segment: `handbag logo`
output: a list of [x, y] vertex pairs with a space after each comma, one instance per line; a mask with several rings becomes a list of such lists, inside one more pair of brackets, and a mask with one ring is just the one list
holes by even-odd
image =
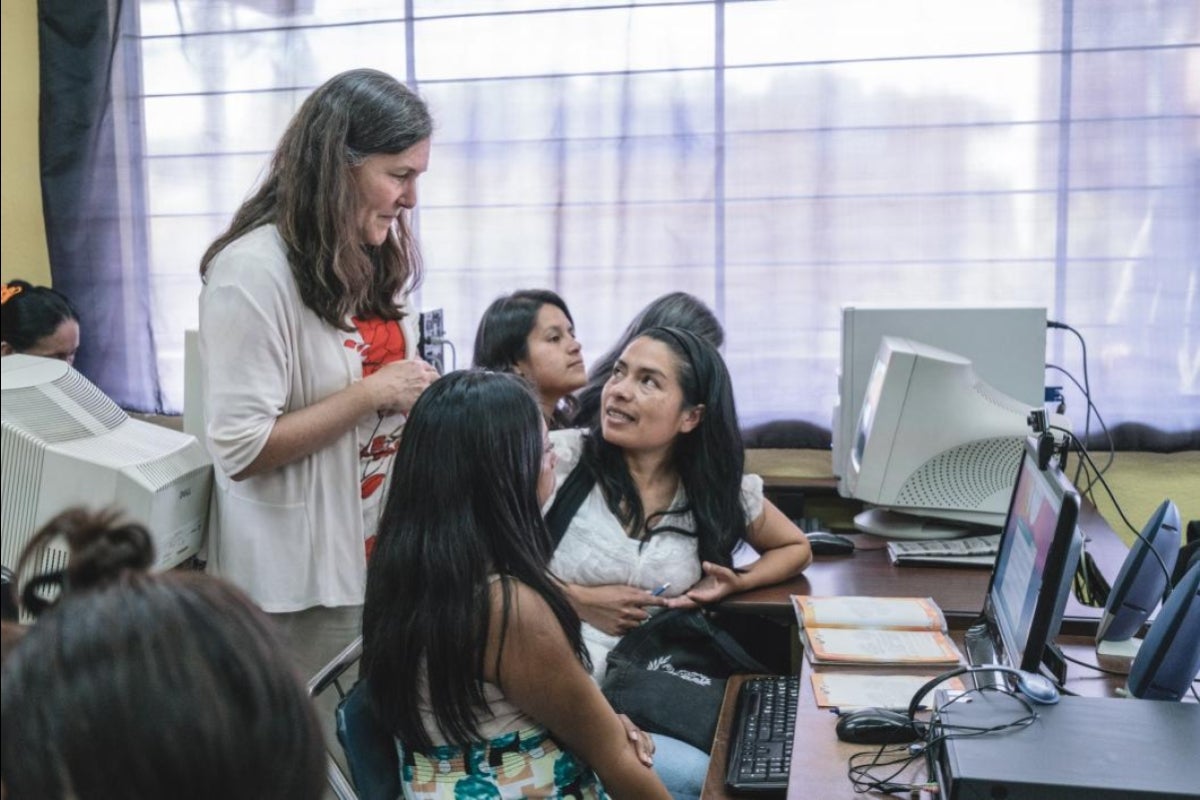
[[713, 681], [711, 677], [691, 670], [676, 670], [672, 664], [670, 654], [651, 659], [646, 666], [647, 671], [659, 671], [667, 673], [700, 686], [711, 686]]

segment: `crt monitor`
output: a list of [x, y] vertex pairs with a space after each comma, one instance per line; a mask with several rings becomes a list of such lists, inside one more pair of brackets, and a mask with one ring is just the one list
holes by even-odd
[[1035, 673], [1049, 654], [1048, 647], [1058, 633], [1082, 546], [1082, 538], [1076, 529], [1080, 502], [1078, 493], [1055, 463], [1039, 468], [1037, 439], [1029, 436], [1024, 443], [1014, 488], [985, 602], [984, 620], [1003, 664]]
[[[12, 569], [32, 534], [57, 514], [71, 507], [113, 508], [147, 527], [154, 540], [157, 569], [176, 566], [198, 551], [206, 523], [212, 479], [212, 464], [195, 437], [132, 418], [65, 361], [22, 355], [10, 355], [0, 359], [2, 420], [2, 561]], [[43, 571], [65, 567], [66, 547], [50, 545], [33, 568]]]
[[[1029, 428], [1028, 419], [1034, 408], [1000, 392], [977, 376], [969, 359], [913, 340], [886, 335], [881, 341], [864, 398], [845, 477], [851, 496], [871, 504], [907, 514], [999, 527], [1004, 520], [1013, 485], [1013, 470]], [[911, 534], [901, 525], [891, 530], [874, 510], [856, 521], [860, 527], [882, 535], [920, 536], [920, 525]]]
[[843, 496], [850, 496], [845, 484], [845, 469], [863, 399], [881, 339], [886, 335], [905, 337], [967, 357], [980, 378], [998, 390], [1028, 406], [1041, 406], [1044, 395], [1047, 327], [1045, 306], [974, 306], [950, 305], [900, 306], [854, 302], [841, 308], [840, 355], [837, 389], [831, 424], [833, 474], [839, 478], [838, 489]]

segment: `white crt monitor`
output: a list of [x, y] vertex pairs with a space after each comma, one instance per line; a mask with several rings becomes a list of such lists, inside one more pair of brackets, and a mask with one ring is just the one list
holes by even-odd
[[848, 462], [846, 481], [852, 496], [864, 502], [915, 515], [997, 526], [1003, 523], [1013, 488], [1032, 407], [1009, 397], [979, 378], [967, 358], [908, 339], [886, 336], [881, 341], [865, 396]]
[[[2, 417], [2, 540], [0, 554], [3, 564], [12, 569], [32, 534], [60, 512], [77, 505], [92, 509], [114, 508], [130, 519], [147, 526], [155, 543], [155, 568], [166, 569], [179, 564], [199, 550], [205, 528], [212, 482], [212, 463], [195, 437], [132, 418], [65, 361], [11, 354], [0, 360]], [[65, 567], [67, 551], [52, 544], [33, 567], [43, 570]]]
[[1044, 395], [1046, 351], [1046, 308], [1030, 306], [944, 306], [902, 307], [857, 303], [842, 306], [840, 371], [838, 377], [838, 398], [833, 408], [832, 427], [833, 472], [839, 479], [839, 492], [847, 498], [851, 496], [845, 485], [846, 464], [861, 410], [863, 398], [882, 336], [888, 335], [907, 338], [956, 353], [970, 359], [978, 376], [996, 389], [1027, 405], [1041, 407]]

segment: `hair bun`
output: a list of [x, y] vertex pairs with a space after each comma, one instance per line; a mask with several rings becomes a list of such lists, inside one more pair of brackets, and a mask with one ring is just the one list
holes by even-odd
[[37, 532], [27, 545], [19, 561], [18, 575], [24, 575], [47, 545], [61, 538], [70, 552], [66, 570], [31, 578], [23, 595], [26, 606], [35, 613], [40, 610], [31, 607], [29, 593], [56, 584], [69, 591], [74, 592], [106, 584], [129, 572], [145, 572], [154, 562], [154, 545], [148, 530], [143, 525], [123, 520], [118, 512], [111, 510], [96, 512], [76, 508], [65, 511], [51, 520]]
[[154, 546], [148, 530], [143, 525], [119, 519], [115, 512], [93, 514], [77, 513], [74, 527], [63, 531], [71, 552], [67, 570], [69, 589], [77, 590], [103, 584], [115, 579], [127, 571], [145, 572], [154, 562]]

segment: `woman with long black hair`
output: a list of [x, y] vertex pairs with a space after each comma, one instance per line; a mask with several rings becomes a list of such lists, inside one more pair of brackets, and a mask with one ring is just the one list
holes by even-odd
[[[812, 552], [803, 533], [764, 496], [761, 477], [743, 473], [744, 453], [729, 374], [718, 351], [700, 336], [679, 328], [654, 327], [634, 338], [617, 358], [602, 392], [599, 417], [589, 430], [560, 430], [551, 435], [558, 455], [557, 476], [563, 488], [547, 516], [564, 531], [551, 565], [584, 623], [583, 634], [597, 677], [603, 677], [606, 657], [624, 634], [648, 618], [649, 606], [691, 607], [714, 603], [731, 594], [784, 580], [808, 566]], [[677, 798], [698, 796], [708, 756], [684, 743], [659, 736], [657, 770]], [[734, 569], [733, 552], [744, 538], [761, 556], [746, 569]]]
[[554, 489], [554, 457], [541, 413], [526, 384], [511, 374], [458, 371], [439, 380], [423, 393], [408, 418], [369, 569], [364, 610], [362, 668], [377, 715], [396, 737], [401, 755], [401, 776], [406, 798], [457, 798], [477, 789], [490, 797], [665, 798], [667, 793], [648, 765], [652, 749], [648, 737], [614, 712], [588, 674], [578, 618], [547, 568], [552, 545], [539, 508]]

